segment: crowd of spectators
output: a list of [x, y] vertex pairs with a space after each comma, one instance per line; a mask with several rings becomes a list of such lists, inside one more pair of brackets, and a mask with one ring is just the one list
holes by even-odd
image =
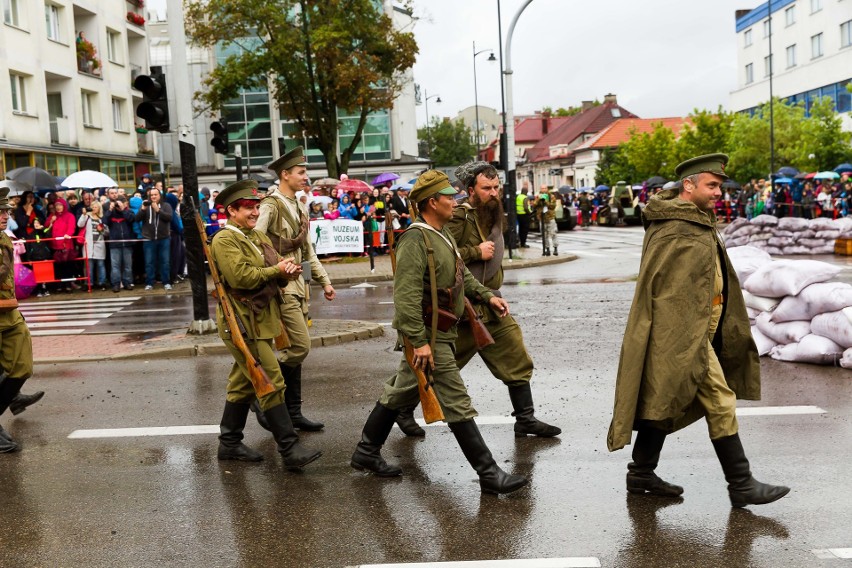
[[847, 217], [852, 209], [852, 183], [848, 174], [844, 174], [837, 180], [824, 179], [820, 180], [793, 180], [789, 183], [771, 183], [765, 179], [752, 180], [739, 190], [726, 192], [717, 207], [717, 214], [727, 220], [739, 217], [750, 219], [761, 214], [773, 215], [777, 217], [830, 218]]

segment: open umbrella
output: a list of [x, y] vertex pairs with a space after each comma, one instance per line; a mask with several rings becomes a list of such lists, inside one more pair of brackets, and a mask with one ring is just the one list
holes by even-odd
[[792, 179], [788, 177], [781, 177], [776, 179], [773, 181], [777, 184], [788, 184], [793, 183], [793, 179]]
[[354, 192], [358, 193], [365, 192], [372, 192], [373, 188], [363, 180], [361, 180], [350, 178], [344, 174], [341, 178], [341, 180], [337, 187], [339, 191]]
[[371, 182], [372, 185], [378, 185], [383, 184], [389, 181], [393, 181], [399, 178], [400, 176], [396, 174], [389, 172], [384, 172], [375, 177]]
[[30, 296], [37, 286], [36, 278], [33, 271], [28, 267], [22, 264], [15, 264], [15, 271], [14, 279], [15, 283], [15, 295], [18, 300], [24, 299]]
[[788, 166], [779, 168], [779, 169], [776, 173], [777, 176], [782, 177], [792, 177], [796, 176], [799, 172], [796, 168]]
[[412, 183], [403, 183], [401, 184], [396, 184], [392, 186], [391, 186], [390, 190], [392, 191], [396, 191], [401, 189], [407, 191], [412, 191], [410, 190], [414, 188]]
[[596, 187], [594, 191], [597, 192], [602, 192], [609, 191], [610, 189], [610, 187], [605, 185], [600, 185]]
[[839, 174], [848, 173], [852, 173], [852, 164], [847, 163], [843, 163], [838, 166], [833, 171]]
[[817, 173], [814, 177], [814, 179], [822, 180], [823, 179], [837, 179], [841, 176], [839, 174], [833, 171], [824, 171]]
[[8, 179], [29, 185], [32, 188], [46, 188], [55, 189], [57, 184], [55, 177], [48, 172], [40, 168], [34, 167], [21, 167], [7, 172], [6, 177]]
[[327, 178], [321, 178], [312, 182], [311, 187], [314, 189], [318, 189], [325, 188], [329, 189], [339, 186], [337, 185], [341, 182], [337, 179], [325, 177]]
[[814, 179], [817, 174], [816, 172], [813, 172], [805, 174], [804, 179], [805, 179], [809, 180]]
[[809, 179], [807, 175], [813, 175], [806, 172], [802, 172], [794, 176], [794, 179], [800, 180]]
[[73, 188], [84, 188], [89, 189], [118, 187], [117, 182], [107, 175], [97, 171], [89, 170], [83, 170], [72, 174], [65, 178], [62, 183], [62, 187]]
[[737, 182], [732, 179], [727, 179], [722, 183], [722, 187], [726, 189], [732, 189], [737, 190], [741, 189], [741, 185]]
[[653, 176], [646, 181], [646, 187], [651, 188], [661, 187], [666, 184], [668, 180], [660, 176]]
[[0, 183], [0, 187], [4, 187], [9, 189], [8, 197], [12, 197], [20, 195], [26, 191], [32, 191], [32, 189], [29, 185], [19, 182], [12, 180], [2, 180]]

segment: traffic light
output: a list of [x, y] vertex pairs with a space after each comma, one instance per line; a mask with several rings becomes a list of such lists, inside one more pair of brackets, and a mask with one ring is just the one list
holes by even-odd
[[224, 119], [220, 119], [219, 121], [215, 121], [211, 124], [210, 129], [213, 133], [213, 139], [211, 140], [211, 144], [214, 148], [214, 152], [220, 154], [227, 155], [229, 147], [228, 132], [228, 122]]
[[145, 120], [147, 129], [165, 133], [169, 132], [169, 112], [167, 96], [165, 75], [161, 72], [161, 67], [151, 67], [151, 75], [140, 75], [135, 78], [132, 86], [143, 93], [143, 101], [137, 108], [136, 115]]

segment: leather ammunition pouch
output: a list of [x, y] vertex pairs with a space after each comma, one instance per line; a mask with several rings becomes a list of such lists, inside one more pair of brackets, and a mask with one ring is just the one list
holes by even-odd
[[[281, 287], [280, 278], [269, 282], [261, 288], [253, 290], [249, 290], [228, 288], [228, 294], [238, 302], [243, 305], [250, 308], [255, 314], [259, 314], [266, 310], [273, 299], [277, 297], [280, 293], [279, 285]], [[261, 243], [261, 249], [266, 267], [275, 266], [278, 260], [278, 255], [274, 249], [268, 243]]]

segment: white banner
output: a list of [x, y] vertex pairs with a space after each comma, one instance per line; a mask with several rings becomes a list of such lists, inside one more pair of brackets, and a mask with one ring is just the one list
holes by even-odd
[[345, 253], [363, 253], [364, 246], [363, 224], [359, 221], [336, 219], [338, 220], [313, 220], [310, 224], [310, 239], [316, 250], [316, 254]]

